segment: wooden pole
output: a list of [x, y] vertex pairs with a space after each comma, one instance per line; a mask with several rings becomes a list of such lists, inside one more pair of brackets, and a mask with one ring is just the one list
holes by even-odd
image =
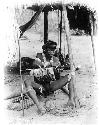
[[60, 25], [59, 27], [59, 8], [58, 11], [58, 46], [59, 44], [59, 40], [60, 36], [59, 31], [60, 33], [59, 29]]
[[95, 69], [96, 71], [96, 67], [95, 56], [95, 51], [93, 39], [94, 30], [94, 26], [92, 17], [92, 13], [90, 12], [89, 16], [89, 20], [91, 29], [91, 39], [93, 52], [93, 56], [94, 60]]
[[61, 48], [62, 36], [62, 11], [61, 9], [61, 13], [60, 26], [60, 51], [61, 53]]
[[22, 101], [22, 105], [23, 117], [24, 115], [24, 106], [23, 93], [23, 81], [21, 71], [21, 58], [20, 45], [19, 39], [18, 38], [19, 51], [19, 56], [20, 68], [20, 72], [21, 84], [21, 93]]
[[47, 42], [48, 38], [48, 11], [44, 11], [44, 44]]
[[70, 65], [71, 75], [71, 79], [69, 84], [70, 92], [69, 96], [71, 101], [74, 103], [74, 106], [78, 106], [78, 104], [76, 100], [77, 99], [76, 96], [75, 81], [75, 69], [73, 61], [73, 57], [71, 43], [71, 38], [70, 33], [69, 29], [70, 31], [69, 26], [69, 21], [68, 20], [66, 7], [67, 6], [63, 5], [63, 11], [64, 19], [65, 27], [66, 39], [68, 48], [68, 52], [70, 61]]
[[44, 8], [44, 5], [41, 5], [39, 10], [34, 14], [30, 21], [25, 24], [20, 26], [19, 29], [21, 30], [20, 37], [22, 36], [25, 31], [29, 29], [34, 25], [38, 18], [40, 14]]

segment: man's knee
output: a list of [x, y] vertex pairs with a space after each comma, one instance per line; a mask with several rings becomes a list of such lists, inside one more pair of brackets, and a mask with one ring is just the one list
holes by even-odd
[[26, 80], [25, 79], [24, 84], [25, 82], [26, 92], [31, 92], [32, 90], [32, 94], [33, 92], [36, 96], [36, 92], [34, 88], [32, 87], [31, 82], [30, 80]]
[[24, 81], [25, 86], [26, 88], [33, 85], [31, 85], [31, 80], [28, 79]]

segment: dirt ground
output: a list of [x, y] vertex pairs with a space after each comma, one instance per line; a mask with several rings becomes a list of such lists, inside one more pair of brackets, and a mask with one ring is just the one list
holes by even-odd
[[[97, 101], [96, 97], [97, 89], [97, 84], [95, 67], [93, 59], [92, 45], [90, 36], [73, 36], [71, 37], [72, 45], [73, 57], [76, 68], [78, 66], [80, 66], [80, 70], [76, 72], [76, 81], [75, 86], [78, 98], [79, 98], [80, 104], [80, 108], [72, 110], [73, 109], [67, 109], [67, 107], [65, 107], [66, 101], [67, 103], [68, 97], [60, 90], [56, 91], [55, 93], [47, 98], [40, 98], [41, 101], [44, 106], [49, 109], [43, 116], [37, 114], [37, 108], [33, 102], [29, 108], [24, 110], [25, 114], [23, 118], [22, 114], [21, 105], [22, 104], [18, 104], [18, 106], [19, 107], [15, 108], [15, 104], [12, 104], [11, 100], [5, 101], [5, 104], [6, 114], [8, 118], [8, 123], [13, 125], [14, 124], [28, 124], [26, 125], [35, 124], [70, 124], [83, 125], [90, 124], [95, 125], [97, 121], [97, 109], [96, 105], [95, 105]], [[41, 49], [42, 41], [40, 44], [40, 40], [44, 38], [39, 34], [34, 34], [30, 32], [26, 32], [25, 35], [29, 37], [28, 41], [21, 42], [21, 49], [22, 56], [28, 56], [34, 59], [36, 52], [42, 51]], [[4, 95], [9, 95], [14, 92], [16, 91], [20, 91], [21, 89], [21, 85], [20, 78], [18, 75], [10, 74], [6, 74], [5, 77], [5, 88], [6, 94]], [[56, 41], [58, 40], [57, 34], [53, 33], [49, 33], [49, 39]], [[64, 33], [63, 36], [62, 40], [64, 41], [65, 40]], [[16, 110], [18, 109], [19, 108], [20, 108], [20, 112]], [[27, 103], [31, 103], [31, 101]]]

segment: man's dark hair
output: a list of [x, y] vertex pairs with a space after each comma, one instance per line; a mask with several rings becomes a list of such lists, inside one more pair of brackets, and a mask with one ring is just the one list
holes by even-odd
[[56, 49], [57, 43], [53, 41], [49, 40], [48, 39], [47, 43], [42, 46], [42, 49], [46, 51], [47, 49], [54, 50]]

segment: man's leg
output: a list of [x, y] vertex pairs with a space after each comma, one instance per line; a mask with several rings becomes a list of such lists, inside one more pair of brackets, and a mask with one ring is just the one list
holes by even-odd
[[61, 89], [65, 94], [69, 96], [69, 93], [67, 89], [63, 87]]
[[[70, 77], [71, 76], [67, 75], [63, 77], [58, 80], [54, 81], [50, 84], [50, 91], [55, 91], [59, 89], [62, 89], [62, 91], [65, 91], [65, 93], [69, 94], [67, 95], [69, 96], [68, 105], [70, 106], [74, 106], [74, 89], [71, 79], [70, 81]], [[68, 85], [69, 93], [66, 93], [68, 92], [64, 90], [64, 88], [63, 88], [68, 82], [69, 84]]]
[[41, 87], [41, 86], [33, 81], [30, 80], [32, 79], [28, 79], [24, 81], [27, 91], [28, 96], [32, 99], [37, 106], [37, 107], [39, 111], [39, 112], [43, 114], [45, 111], [44, 107], [41, 106], [40, 103], [37, 98], [36, 92], [33, 88], [33, 85], [36, 89], [40, 89], [38, 88]]
[[68, 79], [68, 75], [67, 75], [63, 77], [62, 76], [59, 80], [53, 81], [51, 82], [50, 87], [50, 91], [55, 91], [62, 88], [63, 87], [69, 82]]
[[72, 83], [72, 81], [70, 81], [70, 83], [68, 85], [69, 95], [69, 99], [67, 105], [68, 106], [74, 107], [75, 106], [74, 99], [74, 87]]

